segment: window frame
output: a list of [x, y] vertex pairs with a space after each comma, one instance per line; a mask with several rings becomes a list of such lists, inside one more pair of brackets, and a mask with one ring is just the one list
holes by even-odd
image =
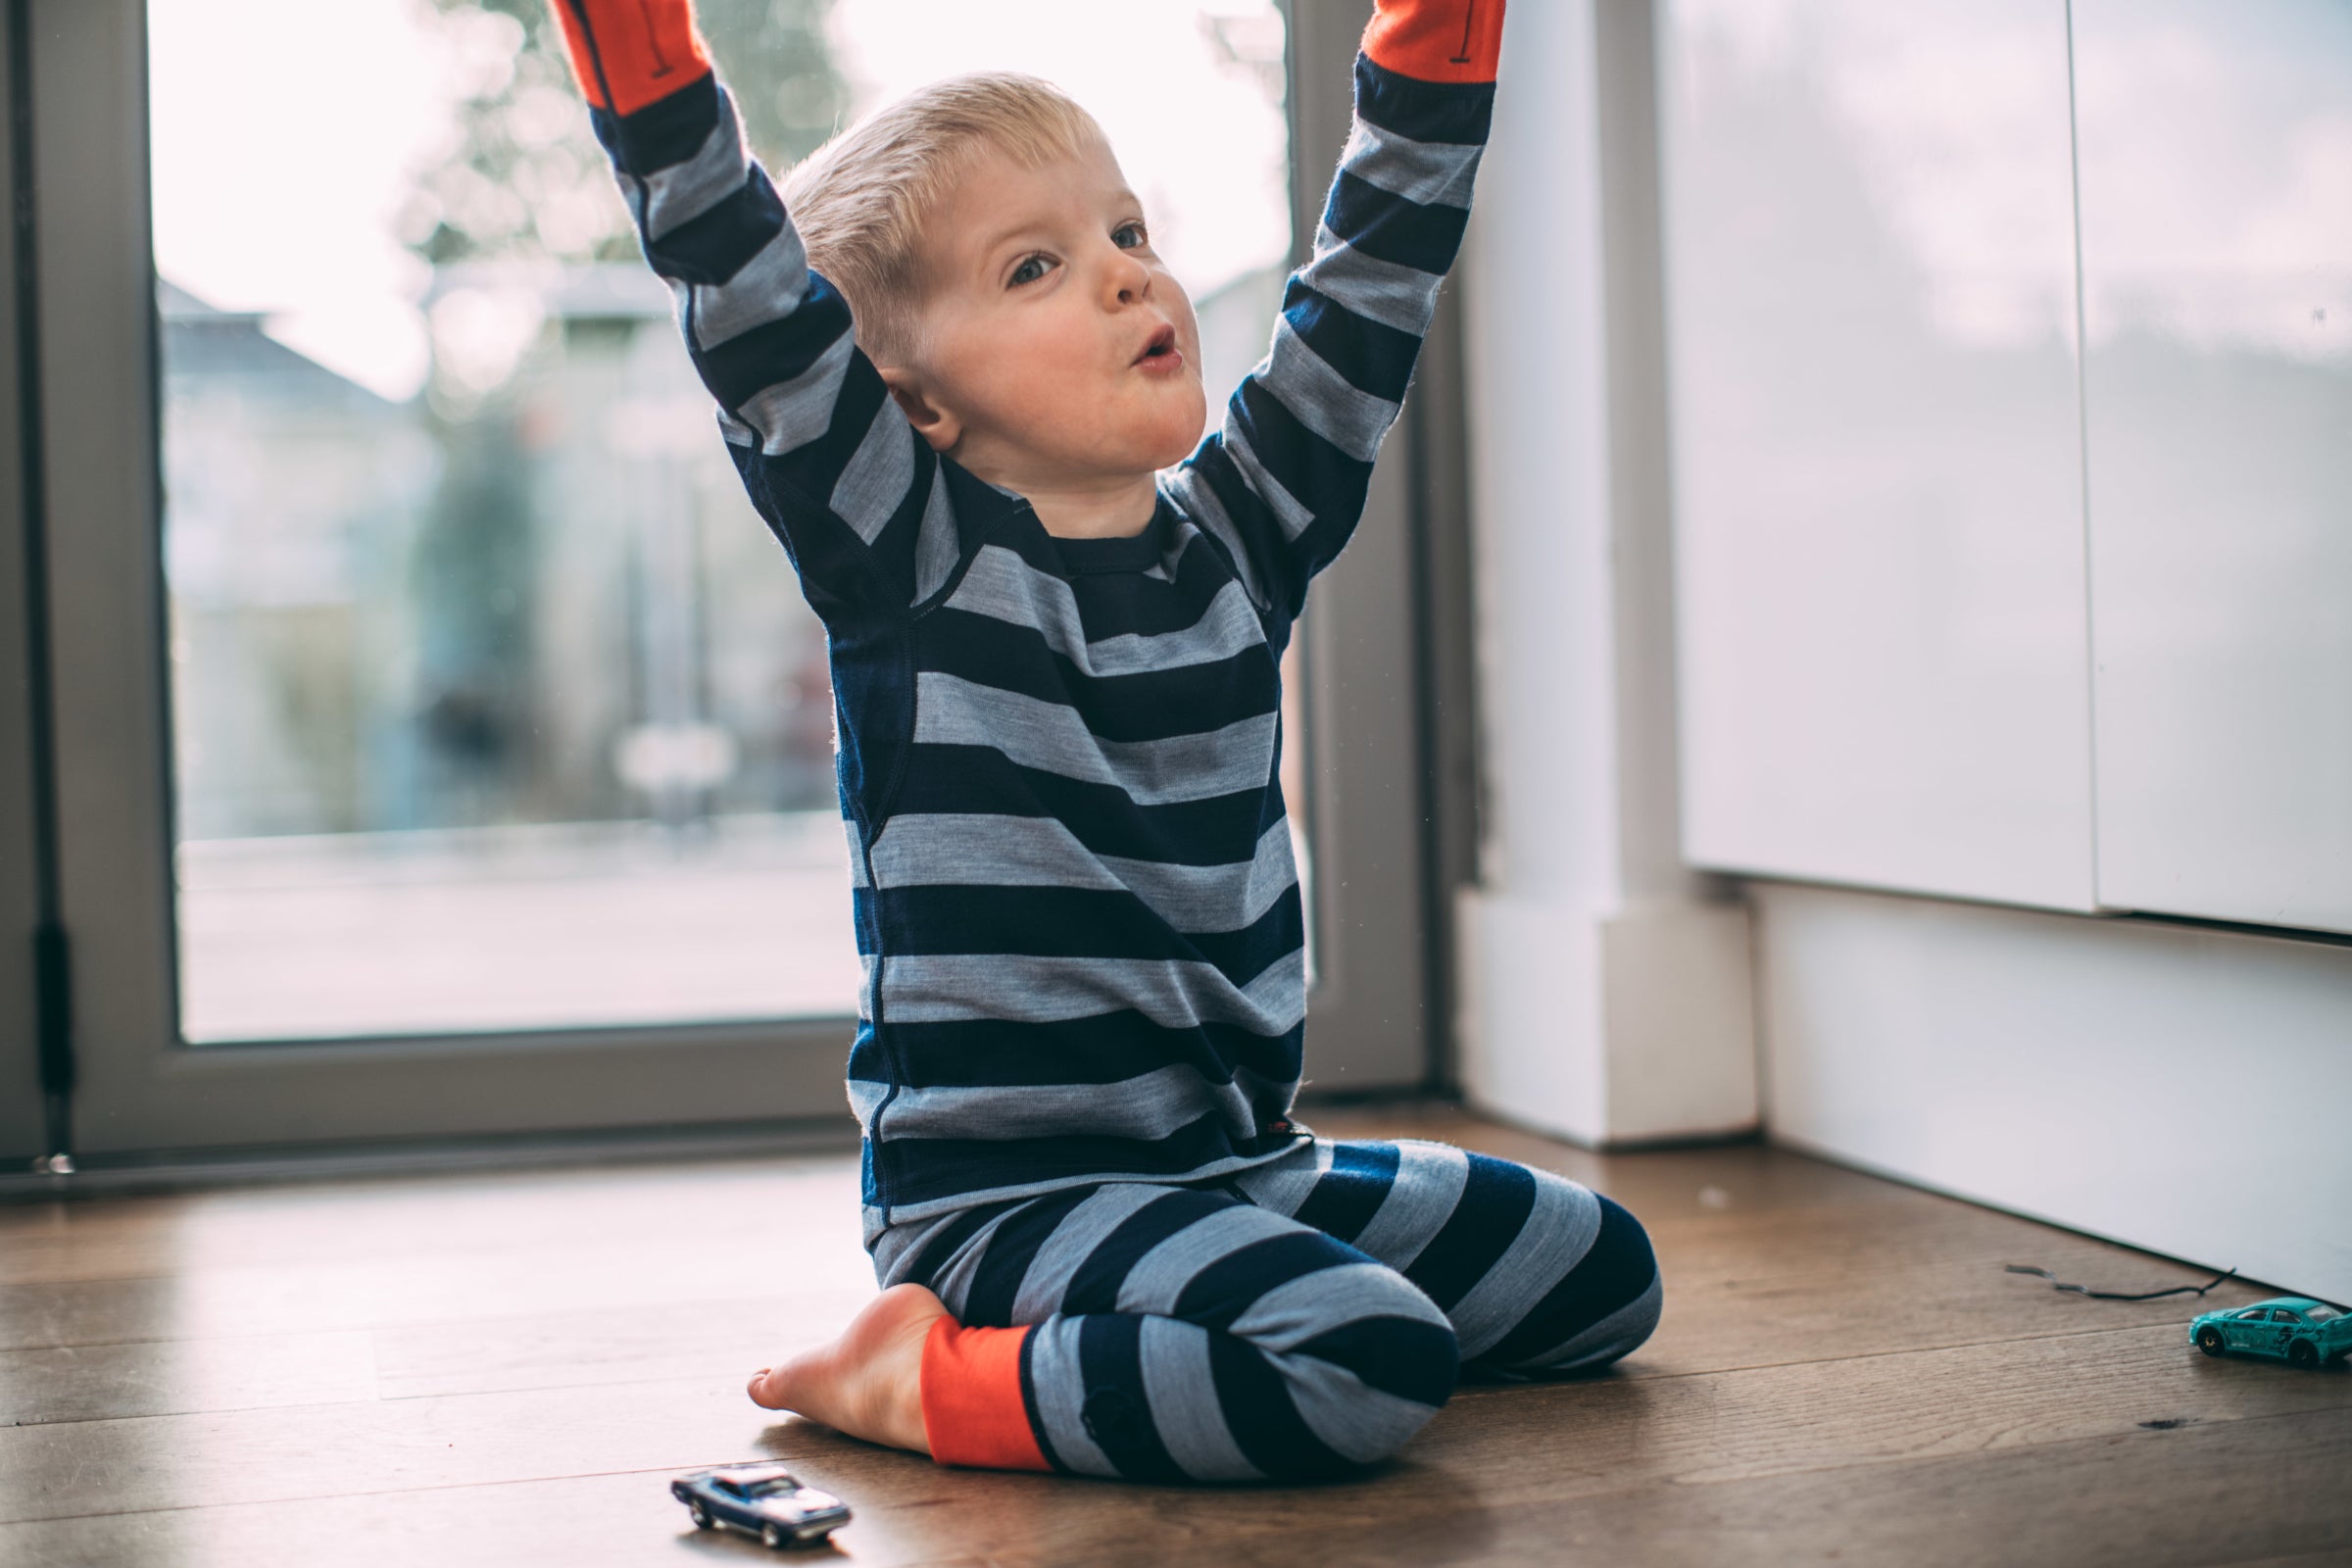
[[[415, 1139], [844, 1119], [843, 1071], [852, 1018], [186, 1046], [179, 1035], [172, 852], [174, 841], [161, 521], [159, 342], [149, 229], [145, 0], [11, 0], [30, 9], [35, 190], [73, 194], [42, 203], [35, 234], [45, 496], [62, 915], [75, 947], [73, 1004], [77, 1047], [76, 1153], [109, 1156]], [[1318, 585], [1301, 627], [1305, 663], [1309, 794], [1317, 975], [1310, 996], [1310, 1075], [1322, 1093], [1421, 1087], [1431, 1072], [1425, 848], [1414, 565], [1418, 426], [1399, 425], [1353, 545]], [[1295, 263], [1304, 258], [1348, 124], [1354, 44], [1371, 7], [1362, 0], [1296, 0], [1288, 6]], [[11, 774], [0, 766], [0, 834], [24, 822]], [[0, 923], [18, 919], [11, 856], [0, 855]], [[0, 1150], [19, 1147], [22, 1131], [0, 1118]], [[6, 684], [21, 650], [0, 649], [0, 687]], [[28, 1000], [0, 968], [0, 998]], [[0, 506], [0, 550], [17, 515]], [[0, 1083], [19, 1070], [0, 1054]]]
[[[1462, 667], [1429, 616], [1423, 541], [1442, 562], [1467, 539], [1467, 506], [1446, 490], [1446, 453], [1459, 454], [1455, 309], [1443, 307], [1425, 344], [1416, 389], [1382, 447], [1360, 522], [1344, 552], [1311, 587], [1298, 634], [1303, 645], [1305, 735], [1289, 741], [1307, 746], [1307, 802], [1315, 974], [1309, 993], [1305, 1073], [1314, 1098], [1443, 1087], [1445, 1062], [1441, 1044], [1449, 923], [1443, 848], [1468, 804], [1443, 791], [1424, 715], [1443, 688], [1425, 672]], [[1305, 263], [1352, 118], [1352, 63], [1373, 7], [1369, 0], [1286, 0], [1294, 269]], [[1437, 514], [1451, 510], [1451, 531]]]
[[0, 254], [0, 472], [19, 476], [19, 482], [0, 486], [0, 626], [13, 628], [0, 638], [0, 1085], [13, 1092], [0, 1093], [0, 1154], [17, 1163], [47, 1152], [37, 1047], [38, 1031], [34, 946], [44, 905], [38, 867], [41, 806], [38, 798], [33, 641], [38, 621], [32, 597], [37, 556], [26, 523], [27, 477], [23, 460], [26, 408], [22, 396], [29, 373], [20, 343], [20, 312], [24, 306], [17, 250], [24, 239], [19, 184], [15, 49], [24, 19], [13, 0], [0, 27], [0, 91], [7, 92], [7, 113], [0, 113], [0, 181], [5, 181], [12, 218]]

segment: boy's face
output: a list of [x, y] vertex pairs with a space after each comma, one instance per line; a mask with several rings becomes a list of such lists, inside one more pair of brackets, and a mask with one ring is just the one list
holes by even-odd
[[1078, 151], [1032, 170], [996, 151], [983, 151], [925, 223], [928, 293], [918, 313], [918, 346], [885, 375], [925, 439], [984, 478], [1026, 492], [1133, 479], [1182, 460], [1202, 435], [1205, 408], [1199, 363], [1199, 330], [1189, 299], [1152, 248], [1140, 206], [1107, 147], [1094, 137]]

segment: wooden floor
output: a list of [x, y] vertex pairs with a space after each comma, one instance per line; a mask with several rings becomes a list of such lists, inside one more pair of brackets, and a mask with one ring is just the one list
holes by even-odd
[[[951, 1471], [756, 1410], [739, 1389], [773, 1354], [825, 1335], [873, 1289], [856, 1235], [854, 1161], [835, 1157], [343, 1183], [0, 1208], [0, 1565], [424, 1565], [759, 1561], [756, 1543], [695, 1536], [662, 1485], [671, 1472], [750, 1455], [782, 1455], [858, 1510], [831, 1553], [865, 1563], [2130, 1563], [2352, 1562], [2352, 1374], [2198, 1356], [2182, 1329], [2198, 1302], [2094, 1303], [2001, 1270], [2015, 1260], [2110, 1287], [2144, 1290], [2194, 1278], [2179, 1266], [1758, 1147], [1600, 1158], [1434, 1108], [1316, 1116], [1326, 1133], [1439, 1136], [1559, 1170], [1618, 1196], [1651, 1226], [1668, 1281], [1662, 1331], [1611, 1376], [1558, 1386], [1466, 1389], [1392, 1465], [1361, 1483], [1307, 1489], [1186, 1490]], [[2268, 1294], [2229, 1286], [2211, 1305]]]

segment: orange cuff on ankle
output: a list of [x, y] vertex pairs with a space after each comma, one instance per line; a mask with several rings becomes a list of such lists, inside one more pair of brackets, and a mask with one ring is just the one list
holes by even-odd
[[1362, 52], [1384, 69], [1417, 80], [1453, 83], [1492, 82], [1496, 78], [1505, 0], [1378, 0], [1378, 9], [1362, 37]]
[[920, 1368], [920, 1404], [933, 1458], [939, 1463], [998, 1469], [1050, 1470], [1031, 1427], [1021, 1384], [1020, 1357], [1030, 1328], [962, 1327], [944, 1315], [933, 1322], [925, 1342]]
[[[554, 0], [578, 83], [589, 103], [626, 116], [690, 84], [710, 73], [710, 62], [695, 28], [690, 0]], [[609, 84], [612, 101], [608, 104], [605, 85]]]

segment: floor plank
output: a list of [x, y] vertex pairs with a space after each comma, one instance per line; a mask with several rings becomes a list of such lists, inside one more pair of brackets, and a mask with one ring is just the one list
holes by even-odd
[[341, 1181], [164, 1196], [0, 1204], [0, 1286], [131, 1279], [203, 1270], [400, 1260], [422, 1254], [464, 1256], [508, 1250], [520, 1241], [546, 1247], [605, 1246], [619, 1238], [679, 1240], [679, 1255], [720, 1237], [740, 1237], [747, 1212], [778, 1220], [810, 1215], [837, 1231], [843, 1194], [856, 1205], [856, 1161], [831, 1157]]
[[[332, 1229], [332, 1209], [295, 1225], [226, 1226], [202, 1207], [190, 1219], [200, 1238], [175, 1268], [159, 1237], [105, 1237], [95, 1263], [53, 1242], [39, 1281], [0, 1285], [0, 1350], [268, 1333], [379, 1328], [628, 1306], [662, 1307], [761, 1297], [823, 1295], [856, 1300], [872, 1291], [871, 1267], [858, 1241], [855, 1164], [837, 1160], [823, 1171], [720, 1183], [702, 1200], [686, 1189], [663, 1193], [660, 1204], [612, 1202], [600, 1182], [567, 1199], [558, 1185], [534, 1190], [525, 1200], [495, 1189], [486, 1196], [460, 1189], [448, 1232], [435, 1231], [427, 1213], [355, 1214], [351, 1228], [368, 1236], [340, 1238], [305, 1257], [299, 1238], [309, 1229]], [[772, 1228], [772, 1245], [747, 1244], [747, 1231]], [[179, 1222], [166, 1209], [152, 1223], [168, 1236]], [[141, 1272], [128, 1268], [131, 1252], [143, 1254]]]
[[778, 1351], [826, 1334], [874, 1288], [856, 1235], [854, 1163], [825, 1158], [355, 1183], [0, 1209], [0, 1562], [180, 1564], [633, 1562], [675, 1551], [706, 1561], [758, 1547], [693, 1535], [662, 1486], [675, 1470], [761, 1453], [784, 1455], [859, 1509], [839, 1552], [873, 1564], [1204, 1562], [2318, 1562], [2352, 1555], [2352, 1375], [2196, 1355], [2181, 1326], [2199, 1307], [2267, 1294], [2235, 1281], [2203, 1301], [2091, 1302], [2000, 1270], [2010, 1260], [2134, 1290], [2202, 1280], [2184, 1267], [1759, 1147], [1599, 1157], [1430, 1106], [1320, 1116], [1325, 1132], [1444, 1137], [1559, 1169], [1616, 1193], [1649, 1222], [1670, 1286], [1661, 1333], [1612, 1375], [1560, 1385], [1466, 1388], [1396, 1464], [1360, 1483], [1300, 1489], [1162, 1489], [951, 1471], [750, 1407], [741, 1378]]
[[50, 1348], [0, 1352], [0, 1425], [12, 1428], [166, 1414], [238, 1410], [377, 1398], [380, 1390], [372, 1337], [366, 1333], [332, 1332]]

